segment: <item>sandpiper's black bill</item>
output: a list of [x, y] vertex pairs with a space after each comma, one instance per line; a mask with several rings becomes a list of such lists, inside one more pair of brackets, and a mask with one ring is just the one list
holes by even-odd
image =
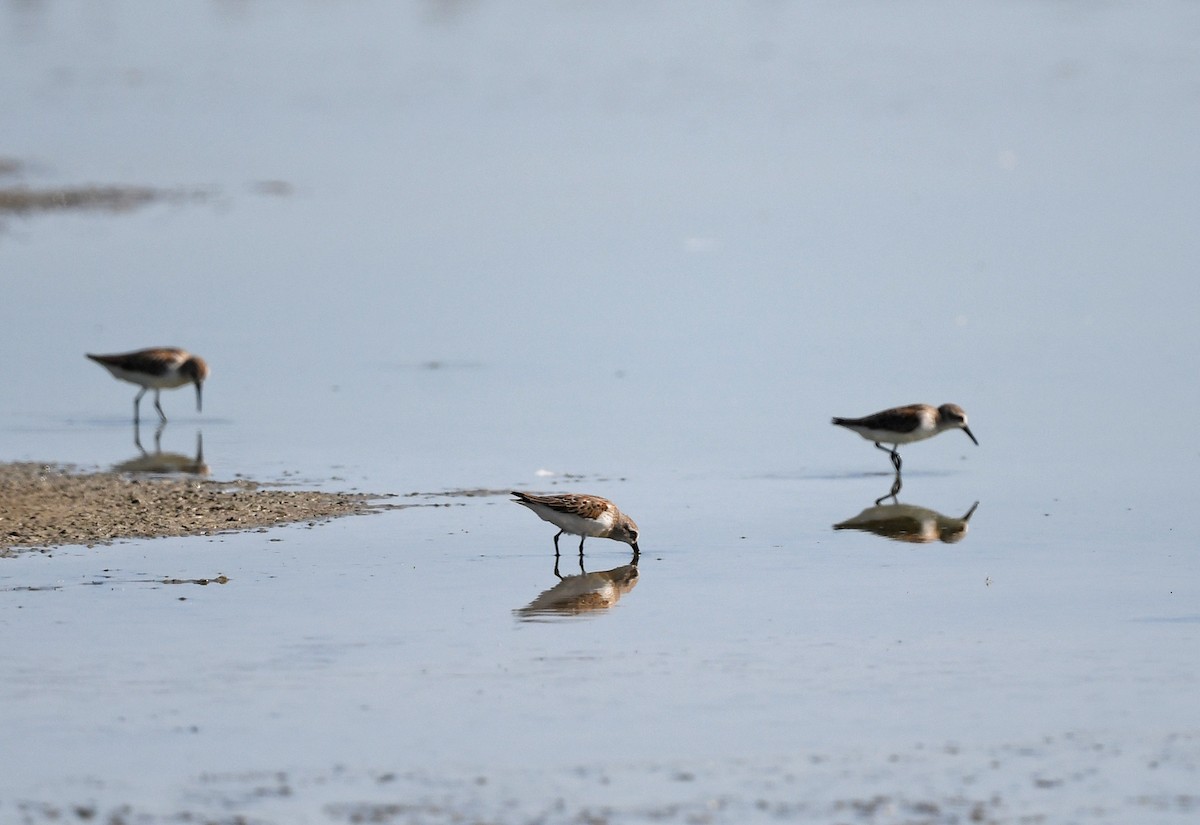
[[973, 434], [968, 427], [965, 426], [961, 428], [978, 447], [979, 443]]
[[197, 399], [197, 408], [198, 412], [202, 411], [202, 385], [198, 381], [195, 385], [196, 389]]

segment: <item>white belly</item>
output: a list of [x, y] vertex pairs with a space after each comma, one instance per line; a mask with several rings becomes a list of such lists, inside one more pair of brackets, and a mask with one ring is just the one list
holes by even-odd
[[905, 433], [901, 433], [885, 430], [874, 430], [855, 427], [853, 429], [866, 439], [877, 443], [894, 444], [906, 444], [926, 439], [936, 435], [938, 431], [934, 425], [923, 422], [915, 430]]
[[532, 508], [539, 517], [557, 526], [569, 534], [591, 537], [605, 537], [612, 528], [613, 518], [609, 512], [605, 512], [597, 519], [589, 519], [566, 513], [547, 507], [534, 504]]
[[191, 379], [174, 370], [169, 370], [161, 375], [151, 375], [146, 373], [131, 371], [108, 365], [104, 365], [110, 372], [116, 378], [148, 388], [161, 389], [168, 389], [180, 387], [191, 382]]

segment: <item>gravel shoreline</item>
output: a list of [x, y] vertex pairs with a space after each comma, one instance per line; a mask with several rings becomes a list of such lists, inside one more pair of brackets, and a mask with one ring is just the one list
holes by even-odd
[[385, 496], [365, 494], [261, 489], [257, 482], [242, 480], [226, 482], [187, 477], [142, 476], [109, 472], [82, 472], [59, 465], [25, 462], [0, 464], [0, 556], [14, 555], [18, 550], [82, 544], [106, 544], [121, 539], [200, 535], [265, 528], [289, 523], [325, 521], [340, 516], [366, 514], [397, 506], [380, 503]]

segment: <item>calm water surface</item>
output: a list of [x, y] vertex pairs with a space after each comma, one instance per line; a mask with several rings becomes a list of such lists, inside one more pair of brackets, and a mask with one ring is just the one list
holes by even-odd
[[[1200, 569], [1193, 504], [1200, 452], [1174, 419], [1198, 407], [1200, 12], [1191, 4], [746, 4], [698, 11], [690, 4], [323, 4], [13, 2], [0, 5], [0, 157], [16, 162], [0, 186], [146, 185], [190, 194], [129, 211], [0, 214], [0, 458], [111, 467], [141, 456], [128, 419], [132, 395], [81, 354], [178, 343], [204, 355], [213, 367], [200, 416], [186, 391], [165, 394], [161, 451], [193, 456], [199, 433], [212, 475], [395, 494], [413, 507], [317, 527], [57, 550], [0, 562], [0, 729], [5, 730], [0, 817], [40, 822], [75, 804], [160, 822], [188, 812], [272, 822], [429, 821], [452, 814], [498, 821], [839, 821], [1019, 821], [1185, 822], [1197, 814]], [[454, 495], [515, 487], [607, 494], [639, 521], [643, 551], [635, 572], [625, 545], [590, 540], [584, 579], [555, 576], [550, 527], [499, 495]], [[901, 503], [874, 504], [891, 486], [887, 457], [827, 420], [915, 401], [961, 403], [982, 446], [955, 432], [906, 449]], [[226, 585], [162, 584], [225, 574]], [[558, 572], [581, 573], [568, 553]]]

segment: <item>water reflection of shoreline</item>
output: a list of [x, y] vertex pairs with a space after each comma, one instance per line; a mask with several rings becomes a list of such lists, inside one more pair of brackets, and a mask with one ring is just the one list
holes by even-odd
[[928, 508], [895, 502], [888, 504], [874, 504], [855, 516], [834, 525], [833, 530], [857, 530], [874, 534], [896, 541], [912, 543], [930, 543], [936, 541], [955, 543], [966, 537], [968, 530], [968, 523], [979, 504], [977, 500], [961, 518], [947, 516]]
[[638, 565], [638, 554], [634, 553], [630, 563], [609, 570], [590, 573], [584, 571], [582, 557], [580, 561], [581, 574], [564, 576], [559, 572], [557, 559], [555, 564], [554, 573], [561, 581], [540, 594], [528, 605], [512, 612], [520, 619], [529, 620], [549, 616], [574, 616], [602, 612], [614, 606], [622, 597], [636, 586], [639, 576]]
[[178, 453], [162, 452], [161, 439], [166, 423], [159, 424], [154, 433], [154, 452], [147, 451], [141, 442], [139, 425], [135, 421], [134, 428], [134, 443], [140, 453], [136, 457], [114, 465], [112, 471], [117, 472], [159, 474], [186, 474], [204, 476], [209, 475], [210, 470], [203, 458], [202, 433], [198, 429], [196, 435], [196, 451], [194, 457]]

